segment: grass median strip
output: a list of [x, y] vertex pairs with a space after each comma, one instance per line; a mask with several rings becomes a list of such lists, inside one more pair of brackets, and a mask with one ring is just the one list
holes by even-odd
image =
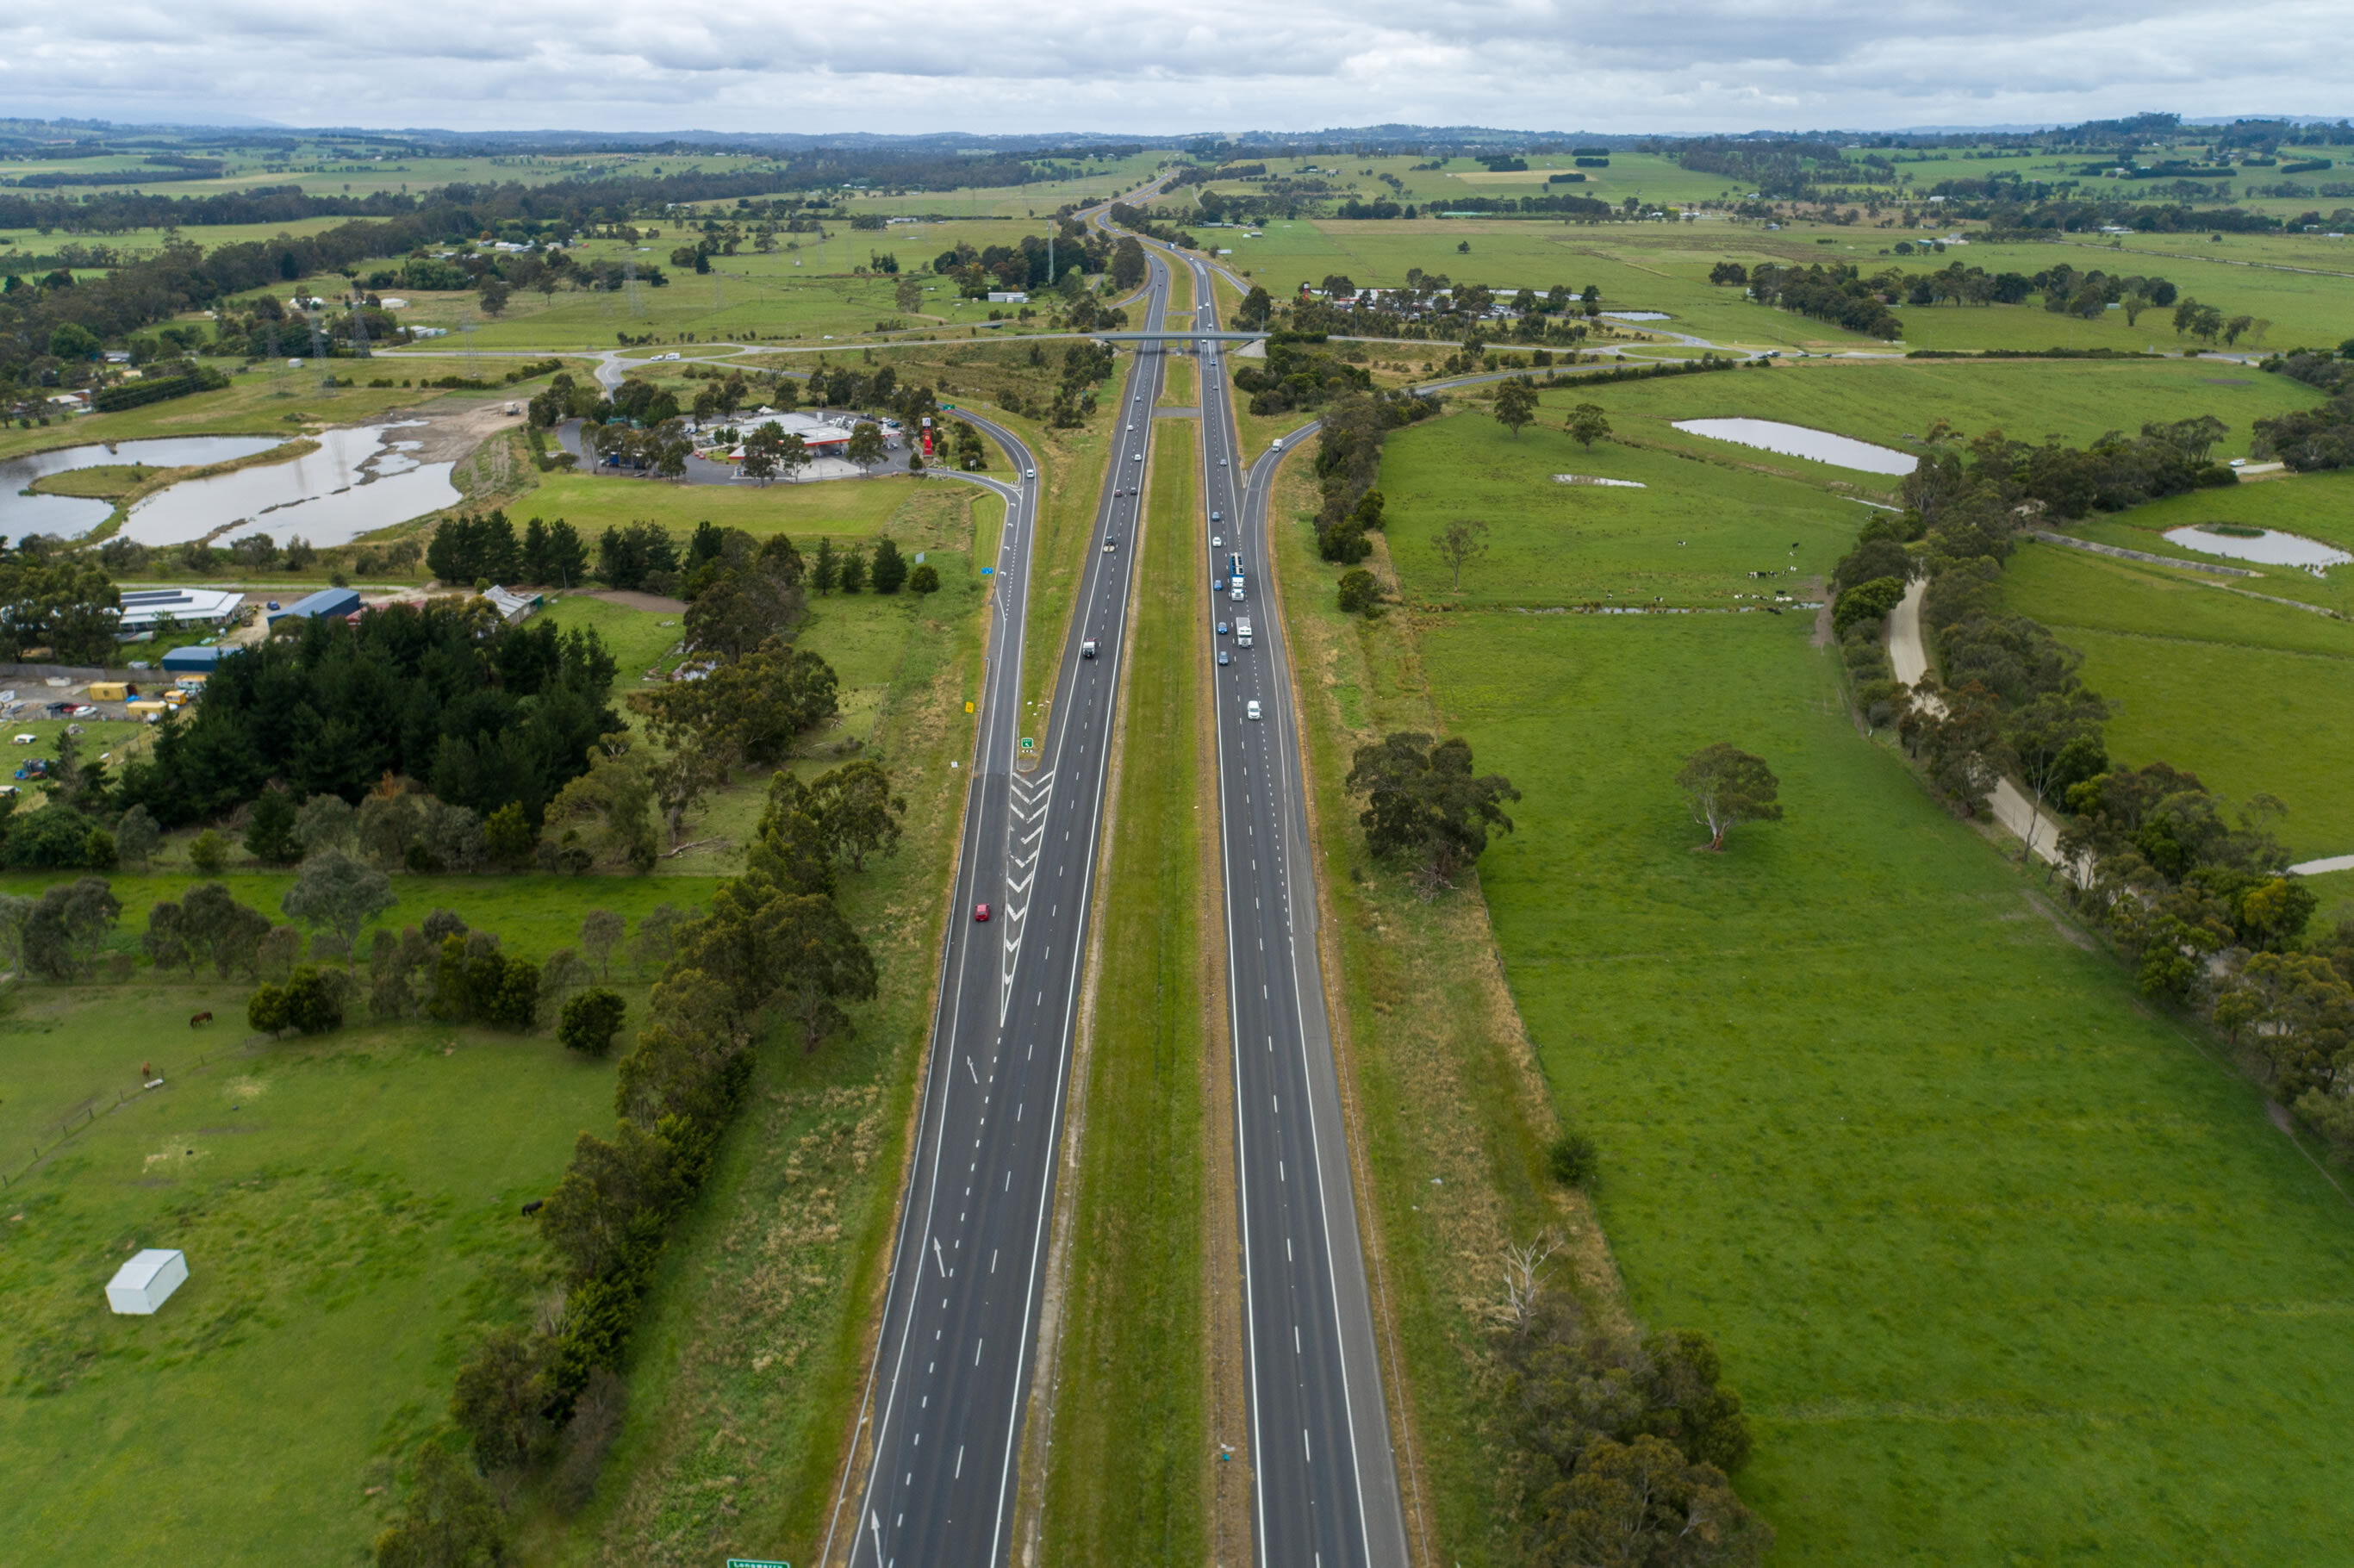
[[1052, 1455], [1045, 1485], [1043, 1561], [1061, 1563], [1202, 1562], [1208, 1552], [1208, 1437], [1203, 1214], [1209, 1199], [1204, 1065], [1215, 1020], [1207, 965], [1203, 839], [1212, 824], [1199, 807], [1204, 672], [1188, 597], [1154, 591], [1191, 571], [1196, 470], [1193, 430], [1173, 426], [1158, 433], [1132, 643], [1122, 699], [1122, 747], [1102, 899], [1101, 963], [1087, 1070], [1086, 1137], [1074, 1171], [1076, 1209]]

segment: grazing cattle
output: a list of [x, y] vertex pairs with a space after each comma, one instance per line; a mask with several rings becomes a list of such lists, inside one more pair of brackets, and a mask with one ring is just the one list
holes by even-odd
[[533, 1214], [544, 1207], [544, 1200], [532, 1200], [522, 1206], [522, 1213], [526, 1216]]
[[194, 1028], [212, 1022], [214, 1016], [210, 1010], [195, 1013], [189, 1021], [190, 1027]]

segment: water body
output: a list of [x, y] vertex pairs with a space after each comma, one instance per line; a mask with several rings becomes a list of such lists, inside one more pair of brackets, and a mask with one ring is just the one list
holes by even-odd
[[2265, 564], [2323, 568], [2354, 562], [2354, 555], [2316, 540], [2279, 531], [2264, 530], [2253, 537], [2212, 532], [2196, 524], [2167, 531], [2162, 536], [2168, 542], [2193, 551]]
[[461, 502], [461, 496], [450, 481], [454, 462], [420, 463], [414, 454], [421, 443], [396, 439], [399, 423], [329, 430], [318, 436], [319, 450], [289, 462], [259, 466], [173, 486], [137, 503], [121, 526], [122, 535], [154, 546], [206, 538], [227, 529], [231, 538], [251, 531], [267, 533], [281, 544], [298, 534], [313, 545], [334, 546]]
[[1674, 422], [1674, 428], [1686, 432], [1786, 455], [1800, 457], [1835, 466], [1884, 475], [1906, 475], [1914, 471], [1917, 460], [1911, 454], [1819, 430], [1776, 421], [1745, 418], [1692, 419]]
[[1664, 321], [1671, 318], [1668, 313], [1654, 311], [1605, 311], [1600, 313], [1606, 319], [1632, 322]]
[[273, 436], [186, 436], [86, 445], [0, 461], [0, 533], [14, 537], [36, 532], [76, 538], [102, 524], [112, 514], [112, 503], [103, 500], [58, 495], [27, 495], [20, 493], [37, 480], [73, 470], [107, 465], [142, 464], [160, 468], [196, 466], [228, 461], [270, 450], [287, 438]]

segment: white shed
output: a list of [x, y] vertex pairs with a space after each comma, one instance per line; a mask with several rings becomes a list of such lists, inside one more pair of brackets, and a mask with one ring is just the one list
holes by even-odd
[[177, 1250], [150, 1248], [138, 1253], [120, 1268], [106, 1288], [109, 1306], [116, 1314], [152, 1315], [189, 1277], [184, 1253]]

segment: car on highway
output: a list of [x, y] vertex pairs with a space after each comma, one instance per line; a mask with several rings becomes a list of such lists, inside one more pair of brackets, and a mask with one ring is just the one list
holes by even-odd
[[1247, 702], [1246, 708], [1246, 717], [1249, 720], [1257, 721], [1261, 716], [1260, 705], [1257, 700]]
[[1281, 438], [1271, 440], [1271, 450], [1280, 452], [1283, 449], [1283, 443]]
[[1116, 547], [1116, 541], [1114, 537], [1108, 535], [1104, 541], [1102, 548], [1105, 553], [1112, 553]]
[[1143, 461], [1144, 455], [1140, 450], [1133, 455], [1133, 461], [1140, 462]]
[[1024, 477], [1030, 479], [1034, 479], [1036, 476], [1036, 471], [1034, 468], [1029, 468], [1024, 470]]
[[1223, 620], [1216, 622], [1216, 635], [1223, 637], [1228, 635], [1230, 628], [1228, 622]]
[[1227, 460], [1222, 456], [1219, 461], [1219, 466], [1228, 466]]
[[1231, 664], [1231, 655], [1228, 651], [1222, 649], [1218, 652], [1216, 662], [1221, 666], [1225, 666]]
[[1090, 638], [1082, 641], [1080, 652], [1083, 659], [1093, 660], [1098, 656], [1098, 644], [1097, 640]]
[[1214, 524], [1223, 523], [1223, 516], [1221, 512], [1214, 510], [1210, 513], [1210, 521]]
[[[991, 916], [991, 906], [986, 902], [977, 903], [974, 908], [973, 918], [976, 923], [988, 923]], [[1254, 717], [1256, 715], [1254, 704]]]
[[1223, 540], [1222, 535], [1214, 535], [1211, 543], [1214, 548], [1223, 546]]

